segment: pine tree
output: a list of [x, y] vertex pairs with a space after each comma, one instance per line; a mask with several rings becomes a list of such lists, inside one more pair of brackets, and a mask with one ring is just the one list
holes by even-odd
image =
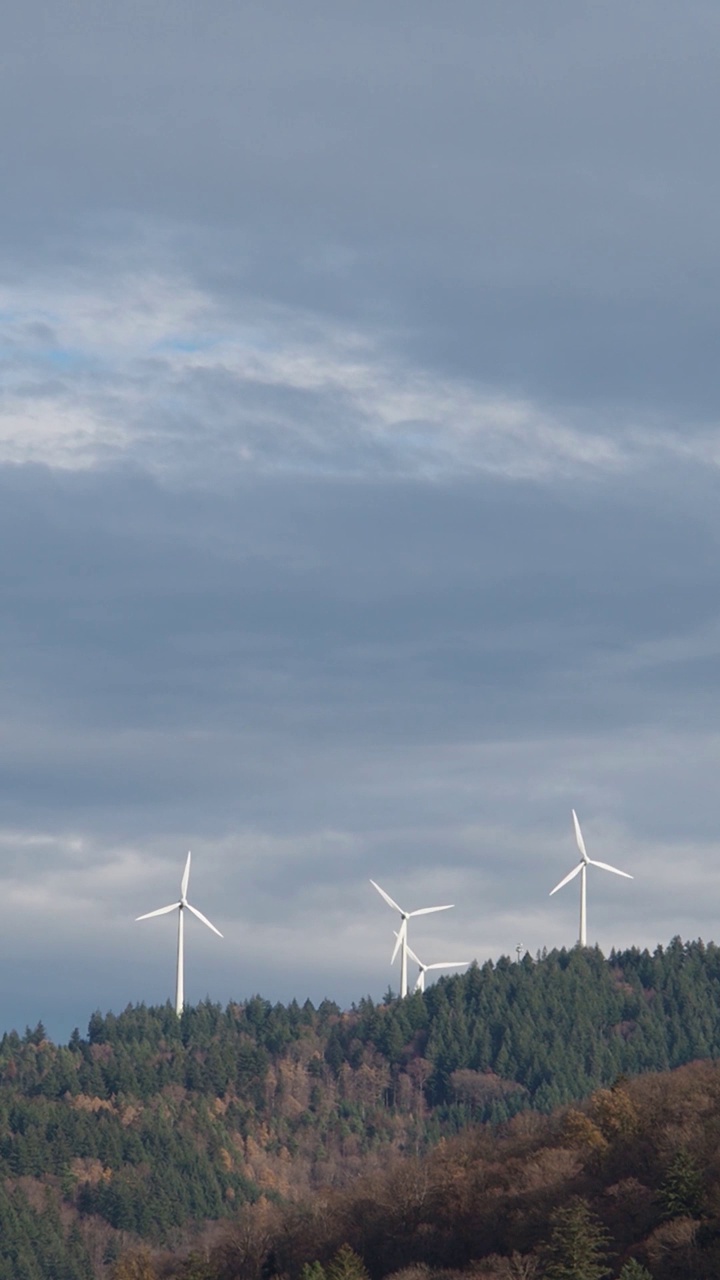
[[602, 1280], [610, 1274], [608, 1262], [607, 1234], [603, 1226], [591, 1211], [587, 1201], [576, 1196], [565, 1206], [555, 1211], [551, 1219], [553, 1228], [546, 1250], [545, 1280]]
[[322, 1265], [318, 1260], [311, 1263], [305, 1263], [302, 1268], [300, 1275], [300, 1280], [326, 1280], [326, 1272]]
[[696, 1162], [687, 1150], [680, 1149], [669, 1166], [659, 1194], [665, 1215], [668, 1219], [685, 1216], [698, 1217], [702, 1212], [704, 1196], [702, 1175]]
[[619, 1274], [618, 1280], [652, 1280], [651, 1273], [636, 1259], [630, 1259], [623, 1266]]
[[361, 1258], [348, 1244], [343, 1244], [336, 1253], [326, 1269], [327, 1280], [369, 1280], [368, 1273]]

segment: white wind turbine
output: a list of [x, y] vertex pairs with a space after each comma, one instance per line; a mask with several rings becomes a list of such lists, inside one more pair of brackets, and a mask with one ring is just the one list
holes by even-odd
[[550, 897], [568, 883], [577, 875], [581, 874], [580, 915], [580, 927], [579, 944], [583, 947], [587, 946], [586, 878], [588, 866], [595, 866], [623, 877], [633, 879], [632, 875], [603, 862], [590, 859], [587, 854], [579, 822], [574, 808], [572, 814], [577, 844], [581, 855], [581, 859], [577, 866], [550, 892]]
[[224, 937], [219, 930], [194, 906], [188, 902], [187, 896], [191, 859], [191, 852], [188, 853], [181, 883], [181, 896], [179, 901], [137, 917], [137, 921], [163, 915], [178, 910], [177, 968], [175, 1010], [178, 1017], [182, 1014], [184, 1002], [184, 910], [187, 909], [209, 928], [220, 937]]
[[419, 969], [414, 991], [424, 992], [425, 988], [425, 972], [432, 970], [443, 970], [467, 967], [471, 962], [438, 962], [431, 964], [424, 964], [410, 947], [406, 947], [408, 956], [418, 965]]
[[400, 995], [403, 999], [408, 994], [407, 969], [408, 952], [407, 939], [407, 923], [409, 918], [416, 916], [433, 913], [444, 910], [451, 909], [453, 904], [424, 908], [409, 912], [405, 912], [377, 883], [372, 880], [370, 882], [388, 904], [401, 915], [401, 925], [396, 937], [396, 942], [391, 959], [391, 965], [394, 961], [400, 949], [401, 955], [401, 969]]

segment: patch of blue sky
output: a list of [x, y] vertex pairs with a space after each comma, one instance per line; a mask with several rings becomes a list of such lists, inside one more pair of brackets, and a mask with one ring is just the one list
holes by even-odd
[[8, 354], [12, 359], [18, 377], [37, 376], [43, 376], [51, 370], [56, 374], [67, 373], [83, 373], [103, 367], [104, 362], [95, 355], [81, 349], [60, 347], [44, 347], [24, 348], [15, 346]]
[[91, 361], [87, 353], [77, 349], [60, 347], [53, 347], [33, 351], [33, 358], [60, 368], [74, 368], [91, 363]]
[[27, 380], [67, 374], [83, 375], [104, 369], [106, 362], [94, 354], [77, 348], [54, 347], [28, 347], [23, 344], [13, 344], [5, 349], [0, 343], [0, 359], [4, 359], [7, 364], [7, 375], [14, 381], [27, 385]]
[[261, 329], [255, 327], [249, 328], [241, 326], [231, 332], [217, 332], [205, 335], [200, 334], [168, 336], [159, 340], [152, 344], [152, 350], [156, 352], [173, 352], [183, 354], [191, 354], [209, 351], [227, 345], [241, 345], [249, 349], [266, 352], [278, 348], [278, 342]]

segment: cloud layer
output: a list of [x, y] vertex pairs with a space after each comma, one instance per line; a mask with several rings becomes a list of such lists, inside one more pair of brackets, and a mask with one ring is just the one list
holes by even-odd
[[412, 942], [423, 959], [491, 956], [575, 941], [575, 888], [546, 897], [575, 857], [568, 811], [578, 809], [592, 855], [634, 872], [632, 883], [598, 875], [590, 885], [590, 932], [605, 948], [713, 933], [715, 913], [718, 623], [716, 189], [712, 127], [718, 104], [717, 13], [709, 4], [577, 7], [404, 3], [346, 12], [332, 6], [128, 5], [120, 18], [77, 0], [50, 7], [34, 0], [9, 18], [0, 88], [2, 144], [15, 174], [0, 212], [0, 762], [0, 876], [7, 905], [5, 1024], [38, 1020], [64, 1036], [94, 1008], [165, 998], [172, 991], [173, 921], [132, 919], [174, 896], [187, 847], [194, 849], [192, 899], [224, 930], [225, 942], [188, 929], [188, 996], [353, 999], [391, 983], [392, 915], [368, 884], [372, 876], [405, 906], [455, 900], [455, 913], [421, 920]]

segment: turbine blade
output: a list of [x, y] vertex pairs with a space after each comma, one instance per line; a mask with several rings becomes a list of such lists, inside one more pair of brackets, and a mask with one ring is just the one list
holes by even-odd
[[444, 969], [465, 967], [472, 962], [438, 962], [423, 967], [427, 970]]
[[181, 894], [182, 900], [186, 898], [189, 880], [191, 857], [191, 852], [188, 852], [186, 863], [181, 882]]
[[189, 910], [202, 922], [220, 937], [224, 937], [217, 928], [196, 908], [189, 903], [185, 904], [188, 910]]
[[423, 976], [424, 978], [424, 970], [421, 968], [416, 980], [414, 988], [413, 987], [414, 992], [423, 991], [424, 989]]
[[406, 936], [407, 930], [407, 920], [403, 918], [400, 928], [396, 935], [396, 941], [391, 960], [391, 965], [395, 960], [399, 950]]
[[577, 875], [579, 874], [586, 862], [581, 861], [560, 883], [556, 885], [554, 889], [550, 892], [549, 896], [551, 896], [568, 883]]
[[371, 878], [370, 882], [376, 889], [386, 902], [394, 909], [398, 911], [401, 915], [404, 914], [401, 907], [375, 882]]
[[584, 860], [589, 862], [582, 833], [577, 815], [573, 808], [572, 814], [578, 848]]
[[181, 904], [180, 901], [147, 913], [136, 918], [136, 922], [145, 919], [167, 914], [179, 908]]
[[627, 878], [633, 879], [634, 877], [630, 874], [620, 870], [608, 864], [598, 861], [589, 859], [590, 865], [592, 865]]
[[407, 943], [406, 946], [407, 953], [411, 960], [418, 964], [421, 968], [424, 967], [422, 963], [415, 953]]
[[453, 909], [454, 904], [447, 904], [449, 905], [438, 906], [419, 909], [409, 913], [408, 916], [417, 916], [442, 911], [449, 909]]

